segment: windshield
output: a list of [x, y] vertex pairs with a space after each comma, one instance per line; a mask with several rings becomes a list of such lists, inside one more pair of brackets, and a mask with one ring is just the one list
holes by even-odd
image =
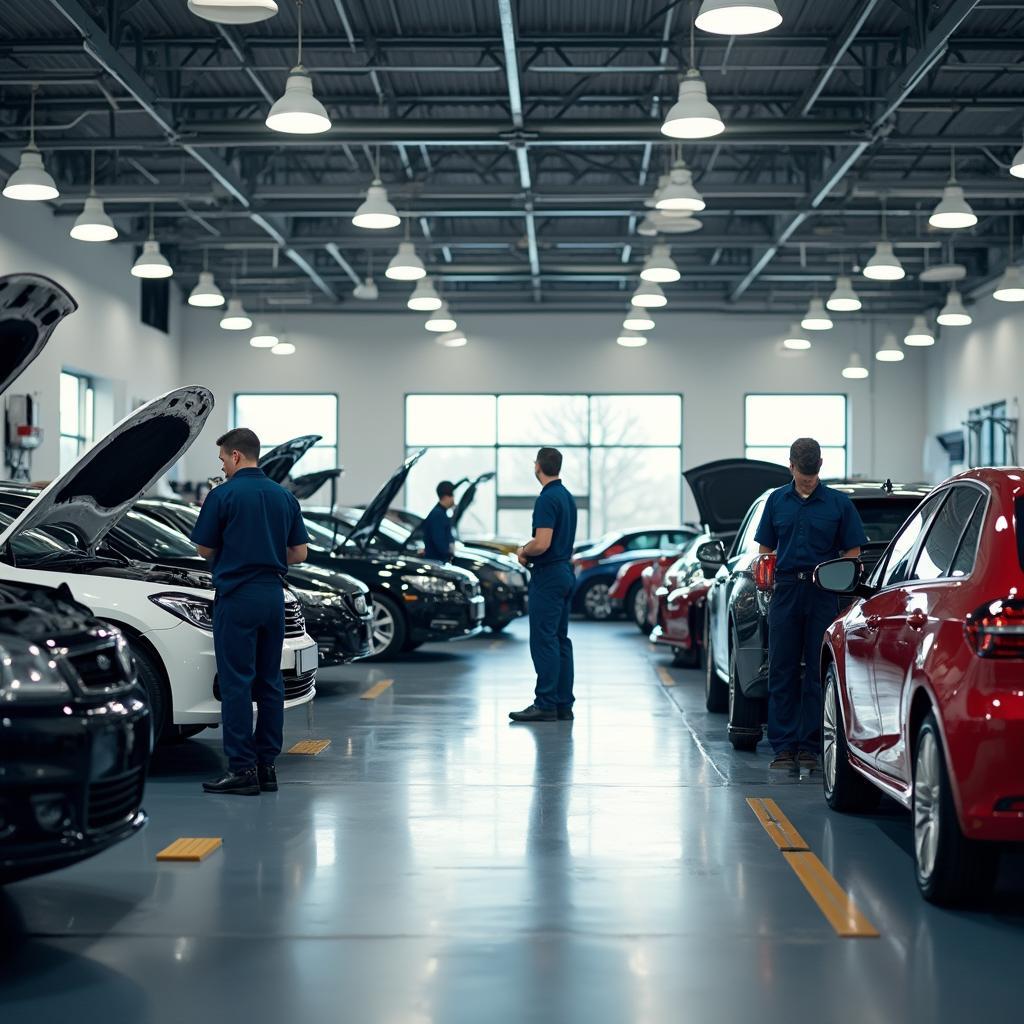
[[[59, 542], [37, 529], [23, 530], [12, 538], [10, 545], [17, 560], [26, 559], [30, 560], [42, 557], [73, 553], [74, 549]], [[18, 516], [20, 510], [13, 516], [7, 510], [11, 506], [4, 506], [4, 510], [0, 510], [0, 527], [5, 529], [11, 525]]]
[[871, 499], [854, 499], [854, 503], [861, 518], [869, 543], [888, 543], [921, 501], [920, 497], [892, 497]]
[[133, 543], [144, 550], [148, 556], [158, 560], [162, 557], [169, 558], [198, 558], [198, 553], [195, 547], [183, 534], [172, 528], [137, 512], [127, 512], [124, 520], [113, 532], [115, 538], [123, 535], [129, 543]]

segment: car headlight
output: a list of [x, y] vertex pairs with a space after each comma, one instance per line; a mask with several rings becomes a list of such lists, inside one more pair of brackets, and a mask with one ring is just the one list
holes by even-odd
[[136, 680], [136, 675], [134, 663], [129, 646], [123, 635], [118, 631], [117, 638], [117, 657], [125, 679], [131, 681]]
[[0, 703], [31, 703], [66, 698], [71, 695], [70, 687], [62, 677], [55, 661], [49, 659], [41, 649], [33, 644], [29, 644], [17, 652], [5, 647], [0, 647]]
[[184, 594], [163, 593], [149, 596], [151, 601], [177, 617], [205, 631], [212, 632], [213, 626], [213, 604], [210, 600]]
[[443, 595], [453, 593], [457, 590], [456, 584], [449, 580], [431, 576], [407, 575], [400, 577], [404, 583], [424, 593], [435, 595]]
[[361, 593], [357, 593], [353, 598], [353, 605], [357, 614], [364, 615], [368, 613], [369, 608], [367, 600], [365, 595]]

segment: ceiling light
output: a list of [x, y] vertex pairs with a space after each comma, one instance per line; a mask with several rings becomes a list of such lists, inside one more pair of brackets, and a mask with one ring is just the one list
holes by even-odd
[[686, 234], [701, 230], [704, 223], [687, 212], [679, 211], [660, 211], [656, 210], [649, 216], [658, 232], [668, 234]]
[[781, 24], [782, 18], [773, 0], [746, 0], [742, 2], [735, 0], [704, 0], [696, 19], [696, 27], [706, 32], [728, 36], [756, 34], [772, 30]]
[[912, 325], [904, 339], [904, 344], [911, 347], [928, 347], [935, 344], [934, 335], [927, 323], [926, 319], [922, 314], [914, 317]]
[[105, 211], [102, 201], [94, 195], [90, 195], [85, 200], [82, 212], [76, 219], [70, 231], [70, 237], [77, 240], [91, 242], [110, 241], [118, 237], [118, 231]]
[[440, 309], [442, 305], [442, 301], [433, 284], [432, 280], [429, 276], [420, 279], [406, 303], [410, 310], [428, 312]]
[[372, 277], [367, 277], [353, 288], [352, 293], [353, 297], [359, 300], [373, 301], [378, 299], [379, 293], [378, 287]]
[[643, 334], [636, 331], [624, 330], [619, 335], [616, 340], [619, 346], [630, 348], [637, 348], [645, 346], [648, 341], [647, 337]]
[[406, 281], [414, 281], [426, 277], [426, 270], [421, 260], [416, 253], [414, 245], [411, 241], [403, 241], [398, 245], [398, 250], [389, 263], [385, 272], [386, 277], [393, 280]]
[[296, 346], [292, 343], [287, 341], [281, 341], [270, 350], [272, 355], [281, 356], [286, 356], [294, 354], [296, 350]]
[[806, 330], [821, 331], [832, 329], [834, 325], [832, 319], [826, 314], [821, 298], [815, 297], [810, 300], [807, 312], [801, 322], [801, 326]]
[[239, 297], [233, 297], [229, 301], [224, 314], [220, 322], [220, 328], [227, 330], [247, 330], [253, 326], [253, 321], [246, 312]]
[[38, 86], [33, 84], [31, 89], [30, 110], [30, 132], [28, 144], [21, 154], [18, 168], [10, 176], [3, 190], [3, 196], [10, 199], [25, 201], [43, 201], [55, 199], [60, 194], [55, 182], [44, 166], [42, 156], [35, 144], [35, 103]]
[[657, 202], [661, 195], [662, 191], [669, 182], [670, 178], [669, 173], [664, 173], [659, 177], [657, 185], [651, 196], [644, 200], [645, 207], [652, 208], [656, 206]]
[[811, 348], [812, 343], [807, 337], [801, 334], [797, 324], [793, 323], [783, 340], [783, 346], [787, 349], [793, 351], [805, 351]]
[[855, 352], [851, 355], [847, 365], [842, 371], [842, 377], [849, 379], [863, 379], [869, 377], [869, 371], [863, 364], [860, 354]]
[[435, 339], [436, 343], [444, 347], [455, 348], [467, 346], [468, 341], [467, 337], [462, 330], [458, 328], [442, 333]]
[[952, 230], [966, 229], [975, 225], [978, 219], [966, 199], [964, 193], [963, 188], [952, 180], [944, 188], [942, 197], [929, 218], [929, 225], [937, 229]]
[[1009, 266], [1005, 271], [993, 293], [994, 298], [1003, 302], [1024, 302], [1024, 274], [1019, 266]]
[[212, 272], [204, 270], [200, 273], [198, 281], [188, 297], [188, 304], [197, 307], [217, 307], [223, 305], [225, 301], [224, 296], [216, 284]]
[[278, 345], [280, 339], [272, 330], [266, 321], [257, 323], [255, 332], [249, 341], [250, 346], [259, 349], [271, 349]]
[[664, 244], [658, 244], [652, 247], [651, 252], [645, 261], [640, 276], [643, 281], [659, 283], [670, 283], [678, 281], [681, 275], [675, 262], [672, 257], [669, 246]]
[[898, 362], [903, 360], [905, 354], [899, 346], [895, 335], [890, 333], [885, 336], [882, 346], [876, 351], [875, 356], [876, 360], [883, 362]]
[[657, 209], [664, 212], [671, 211], [699, 212], [705, 209], [706, 204], [703, 198], [693, 185], [691, 172], [681, 160], [672, 169], [669, 182], [658, 192], [655, 205]]
[[630, 300], [632, 305], [644, 308], [655, 308], [667, 305], [667, 300], [661, 287], [656, 282], [642, 281], [633, 294]]
[[251, 24], [268, 19], [278, 13], [278, 6], [275, 0], [188, 0], [188, 9], [194, 14], [208, 21], [225, 24]]
[[725, 127], [717, 110], [708, 100], [706, 86], [697, 69], [692, 66], [680, 83], [677, 101], [669, 111], [661, 127], [662, 134], [674, 138], [696, 139], [713, 137], [723, 132]]
[[1009, 173], [1014, 176], [1020, 178], [1024, 178], [1024, 145], [1022, 145], [1013, 158], [1009, 169]]
[[161, 279], [173, 276], [173, 271], [167, 259], [161, 253], [159, 243], [152, 238], [144, 242], [142, 252], [136, 260], [130, 271], [133, 276], [145, 279]]
[[836, 287], [827, 300], [827, 308], [832, 311], [839, 312], [849, 312], [856, 311], [862, 308], [862, 303], [855, 291], [850, 276], [840, 275], [836, 279]]
[[894, 281], [905, 278], [905, 272], [900, 261], [894, 252], [892, 243], [888, 241], [879, 241], [876, 246], [875, 252], [863, 269], [863, 275], [871, 280]]
[[969, 326], [972, 322], [972, 318], [963, 305], [959, 290], [950, 288], [945, 306], [937, 316], [938, 323], [944, 326]]
[[637, 308], [625, 316], [622, 326], [624, 330], [643, 331], [652, 330], [655, 326], [655, 322], [650, 315]]
[[400, 224], [401, 220], [395, 208], [388, 199], [387, 191], [378, 178], [374, 178], [367, 192], [367, 197], [357, 210], [351, 221], [356, 226], [364, 229], [379, 230], [394, 228]]
[[324, 106], [315, 97], [310, 77], [302, 63], [302, 18], [303, 0], [297, 0], [297, 60], [287, 79], [284, 94], [273, 104], [265, 122], [267, 127], [279, 133], [305, 135], [319, 134], [328, 131], [331, 127], [330, 119]]
[[455, 330], [457, 326], [456, 322], [449, 312], [448, 303], [442, 302], [426, 321], [424, 326], [426, 330], [437, 333], [447, 333]]
[[639, 223], [636, 230], [639, 235], [646, 237], [655, 237], [658, 232], [658, 228], [652, 216], [648, 215]]

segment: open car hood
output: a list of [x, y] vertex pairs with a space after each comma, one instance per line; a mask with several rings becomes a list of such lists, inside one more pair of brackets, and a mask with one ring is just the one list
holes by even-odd
[[[294, 478], [289, 478], [283, 483], [295, 496], [299, 500], [303, 500], [313, 496], [325, 483], [337, 481], [344, 472], [344, 468], [338, 468], [324, 470]], [[334, 496], [334, 490], [332, 486], [332, 499]]]
[[392, 502], [404, 485], [411, 469], [428, 450], [424, 448], [407, 457], [381, 489], [367, 505], [359, 519], [349, 532], [346, 538], [364, 549], [378, 530]]
[[304, 435], [285, 442], [266, 453], [259, 459], [258, 466], [269, 478], [280, 484], [288, 477], [292, 469], [302, 456], [321, 439], [322, 435]]
[[0, 393], [5, 392], [16, 378], [27, 368], [40, 353], [58, 324], [77, 309], [77, 304], [70, 294], [54, 281], [37, 274], [14, 274], [0, 276]]
[[457, 527], [459, 522], [473, 502], [479, 485], [486, 483], [495, 478], [496, 472], [491, 471], [480, 475], [474, 480], [470, 482], [460, 497], [451, 515], [451, 524], [454, 531]]
[[91, 551], [159, 477], [171, 467], [191, 445], [202, 429], [214, 404], [213, 394], [202, 386], [192, 386], [174, 390], [145, 404], [117, 424], [108, 435], [94, 445], [67, 471], [50, 483], [0, 536], [0, 548], [25, 529], [58, 525], [73, 532], [82, 547]]
[[733, 533], [737, 531], [752, 503], [766, 490], [786, 485], [793, 479], [789, 469], [778, 464], [748, 459], [723, 459], [692, 468], [683, 474], [694, 496], [702, 523], [713, 533]]

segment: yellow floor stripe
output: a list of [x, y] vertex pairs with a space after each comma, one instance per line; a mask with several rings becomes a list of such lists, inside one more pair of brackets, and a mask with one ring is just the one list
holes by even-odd
[[657, 672], [663, 686], [668, 687], [672, 687], [676, 685], [676, 682], [669, 671], [665, 666], [658, 666]]
[[773, 840], [780, 851], [806, 851], [810, 848], [778, 806], [773, 799], [748, 798], [747, 802], [757, 816], [765, 830]]
[[390, 679], [386, 679], [379, 682], [362, 694], [360, 699], [367, 700], [372, 700], [376, 699], [389, 688], [393, 685], [394, 680]]
[[325, 740], [314, 740], [310, 739], [295, 743], [286, 753], [293, 755], [308, 755], [315, 756], [322, 752], [330, 746], [331, 742], [329, 739]]
[[175, 841], [156, 855], [156, 861], [191, 862], [200, 862], [222, 846], [221, 838], [193, 838], [183, 837]]

